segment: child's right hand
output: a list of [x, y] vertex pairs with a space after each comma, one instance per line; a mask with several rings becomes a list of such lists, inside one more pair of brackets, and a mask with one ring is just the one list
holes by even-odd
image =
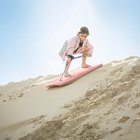
[[72, 61], [70, 57], [68, 57], [67, 60], [68, 64], [69, 63]]
[[83, 52], [85, 52], [86, 50], [86, 53], [89, 49], [88, 46], [84, 46], [83, 48]]

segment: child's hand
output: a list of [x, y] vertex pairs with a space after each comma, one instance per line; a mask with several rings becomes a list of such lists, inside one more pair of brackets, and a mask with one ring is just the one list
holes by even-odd
[[80, 48], [79, 48], [77, 52], [78, 53], [87, 53], [89, 49], [87, 46], [85, 46]]
[[83, 49], [83, 55], [87, 55], [89, 50], [88, 46], [84, 46]]
[[84, 46], [83, 48], [83, 52], [87, 52], [89, 50], [88, 46]]

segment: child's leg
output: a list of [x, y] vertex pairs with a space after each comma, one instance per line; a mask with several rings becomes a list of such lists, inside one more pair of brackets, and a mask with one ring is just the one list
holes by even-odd
[[82, 66], [82, 68], [86, 68], [90, 66], [91, 65], [86, 64], [86, 61], [87, 57], [86, 53], [83, 53], [82, 60], [81, 68]]
[[68, 70], [70, 66], [71, 61], [72, 61], [70, 57], [68, 57], [66, 61], [65, 67], [63, 75], [66, 77], [67, 77], [71, 76], [68, 71]]

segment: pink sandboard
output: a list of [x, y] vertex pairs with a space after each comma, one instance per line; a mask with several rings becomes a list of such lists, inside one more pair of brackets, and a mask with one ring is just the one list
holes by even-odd
[[54, 79], [50, 82], [48, 83], [46, 87], [58, 87], [66, 85], [71, 83], [81, 77], [88, 73], [101, 67], [103, 64], [97, 64], [99, 65], [89, 67], [87, 68], [78, 68], [70, 72], [70, 74], [73, 76], [67, 77], [63, 77], [61, 81], [60, 78], [61, 80], [61, 76], [58, 77]]

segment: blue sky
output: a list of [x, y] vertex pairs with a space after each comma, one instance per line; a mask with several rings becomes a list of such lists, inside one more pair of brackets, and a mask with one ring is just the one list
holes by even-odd
[[[88, 63], [92, 65], [99, 63], [104, 63], [104, 64], [117, 59], [122, 59], [131, 56], [140, 56], [140, 27], [139, 29], [140, 21], [140, 0], [70, 0], [72, 1], [62, 0], [58, 1], [54, 0], [0, 0], [0, 84], [4, 84], [12, 81], [14, 82], [34, 77], [41, 75], [58, 74], [63, 71], [64, 63], [59, 57], [58, 53], [64, 41], [69, 38], [75, 35], [78, 31], [81, 26], [87, 26], [90, 31], [89, 41], [94, 45], [94, 53], [92, 57], [88, 59]], [[81, 61], [80, 59], [74, 61], [71, 66], [71, 69], [75, 68], [80, 66]]]

